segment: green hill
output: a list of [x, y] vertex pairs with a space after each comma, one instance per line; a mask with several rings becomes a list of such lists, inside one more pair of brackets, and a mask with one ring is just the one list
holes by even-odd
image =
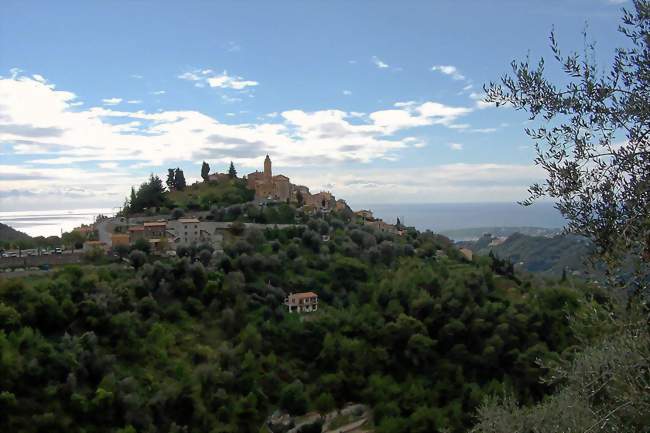
[[474, 242], [459, 243], [468, 247], [478, 254], [486, 255], [491, 252], [502, 259], [506, 259], [515, 264], [516, 268], [531, 272], [560, 277], [565, 269], [570, 272], [584, 273], [588, 269], [585, 262], [591, 251], [591, 243], [586, 239], [578, 236], [566, 235], [559, 235], [551, 237], [539, 236], [531, 236], [519, 233], [515, 233], [508, 237], [504, 242], [497, 245], [489, 245], [497, 239], [491, 235], [485, 235]]
[[167, 193], [167, 198], [170, 207], [179, 207], [198, 210], [199, 209], [208, 210], [213, 206], [225, 206], [248, 202], [254, 199], [254, 192], [247, 187], [245, 181], [241, 179], [233, 179], [228, 181], [212, 182], [198, 182], [188, 186], [182, 191], [172, 191]]
[[23, 241], [27, 241], [32, 240], [30, 236], [24, 233], [14, 229], [6, 224], [0, 223], [0, 242]]
[[533, 236], [537, 236], [550, 237], [555, 236], [561, 233], [561, 229], [553, 229], [537, 227], [522, 226], [524, 227], [483, 227], [460, 229], [441, 231], [442, 234], [456, 241], [473, 241], [478, 239], [487, 234], [498, 237], [506, 237], [518, 233]]
[[[212, 256], [206, 246], [184, 251], [190, 256], [165, 259], [135, 251], [130, 254], [137, 270], [108, 255], [101, 264], [69, 267], [44, 277], [0, 281], [0, 431], [41, 432], [259, 432], [267, 416], [278, 408], [298, 415], [311, 410], [328, 411], [353, 400], [371, 405], [376, 432], [464, 432], [472, 425], [476, 408], [486, 396], [512, 390], [522, 404], [540, 400], [550, 389], [539, 380], [544, 372], [537, 360], [557, 359], [578, 344], [566, 315], [597, 306], [585, 299], [582, 290], [517, 278], [499, 263], [484, 256], [468, 263], [446, 237], [411, 230], [401, 238], [353, 224], [332, 213], [289, 229], [248, 230], [225, 245], [223, 254]], [[289, 314], [282, 302], [289, 292], [313, 291], [319, 295], [319, 312], [305, 315]]]

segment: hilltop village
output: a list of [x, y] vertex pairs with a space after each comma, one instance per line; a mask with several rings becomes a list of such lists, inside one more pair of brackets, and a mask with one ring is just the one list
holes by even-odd
[[[323, 191], [312, 194], [307, 186], [292, 184], [289, 177], [281, 174], [273, 175], [271, 158], [267, 154], [263, 163], [263, 171], [255, 171], [239, 179], [232, 167], [230, 173], [215, 172], [206, 175], [203, 182], [188, 186], [184, 185], [184, 174], [178, 169], [169, 171], [177, 177], [182, 176], [183, 180], [181, 186], [168, 179], [169, 194], [175, 202], [186, 203], [186, 208], [177, 207], [172, 209], [162, 207], [146, 208], [141, 212], [126, 211], [128, 205], [116, 218], [101, 218], [94, 224], [78, 227], [75, 231], [84, 235], [83, 250], [87, 252], [97, 248], [107, 251], [115, 247], [129, 247], [139, 242], [147, 242], [154, 253], [174, 255], [177, 248], [207, 244], [218, 250], [222, 250], [224, 239], [239, 227], [246, 228], [284, 227], [299, 223], [294, 216], [285, 218], [278, 222], [256, 222], [255, 214], [278, 209], [292, 213], [297, 212], [303, 215], [324, 214], [334, 211], [347, 214], [359, 224], [369, 226], [380, 232], [403, 236], [405, 229], [400, 223], [390, 224], [374, 216], [371, 210], [352, 211], [343, 199], [336, 199], [330, 191]], [[242, 184], [251, 194], [243, 209], [234, 208], [235, 204], [219, 210], [199, 208], [191, 203], [197, 196], [203, 199], [219, 188], [241, 188]], [[329, 236], [323, 233], [322, 240], [327, 241]], [[131, 205], [138, 199], [135, 193]]]

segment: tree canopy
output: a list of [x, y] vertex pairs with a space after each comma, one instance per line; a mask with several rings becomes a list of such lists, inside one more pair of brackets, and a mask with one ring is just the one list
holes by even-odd
[[544, 196], [556, 199], [557, 207], [567, 219], [569, 231], [587, 236], [595, 243], [598, 256], [615, 268], [621, 261], [634, 260], [638, 265], [638, 278], [625, 278], [626, 286], [638, 289], [641, 284], [647, 291], [648, 264], [650, 253], [650, 87], [650, 3], [646, 0], [635, 0], [633, 9], [624, 11], [620, 32], [627, 38], [628, 44], [617, 49], [612, 65], [603, 74], [594, 60], [593, 44], [588, 45], [584, 54], [562, 52], [553, 32], [549, 38], [554, 59], [565, 73], [566, 84], [557, 85], [546, 77], [546, 63], [543, 58], [534, 66], [527, 61], [512, 61], [512, 74], [503, 76], [499, 83], [486, 85], [487, 101], [525, 111], [540, 124], [525, 131], [536, 144], [537, 156], [535, 162], [547, 172], [546, 182], [532, 185], [527, 205]]

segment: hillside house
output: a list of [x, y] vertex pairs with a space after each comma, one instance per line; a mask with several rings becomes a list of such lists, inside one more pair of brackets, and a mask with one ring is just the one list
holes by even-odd
[[354, 212], [354, 215], [364, 220], [374, 220], [373, 212], [370, 210], [360, 210]]
[[377, 230], [381, 232], [394, 234], [398, 234], [399, 231], [396, 226], [387, 223], [380, 219], [377, 219], [373, 221], [364, 221], [364, 225], [368, 225], [373, 227]]
[[289, 313], [296, 312], [300, 313], [317, 311], [318, 307], [318, 295], [313, 292], [303, 292], [299, 293], [291, 293], [285, 299], [284, 303], [288, 308]]
[[144, 230], [144, 234], [145, 238], [150, 239], [158, 239], [165, 236], [167, 225], [167, 221], [155, 221], [153, 222], [146, 222], [143, 224]]
[[143, 226], [132, 226], [128, 228], [129, 236], [129, 241], [131, 244], [135, 242], [140, 239], [145, 239], [145, 235], [144, 228]]
[[472, 261], [473, 255], [473, 251], [467, 248], [459, 248], [460, 253], [464, 256], [466, 260], [471, 261]]
[[128, 234], [117, 233], [113, 233], [112, 235], [111, 233], [111, 245], [114, 247], [121, 245], [128, 246], [130, 242], [130, 238]]

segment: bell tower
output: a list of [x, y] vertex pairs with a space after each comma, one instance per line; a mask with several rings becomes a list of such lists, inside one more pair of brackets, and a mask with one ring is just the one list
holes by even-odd
[[269, 155], [267, 154], [265, 159], [264, 162], [264, 176], [267, 180], [272, 178], [272, 164]]

